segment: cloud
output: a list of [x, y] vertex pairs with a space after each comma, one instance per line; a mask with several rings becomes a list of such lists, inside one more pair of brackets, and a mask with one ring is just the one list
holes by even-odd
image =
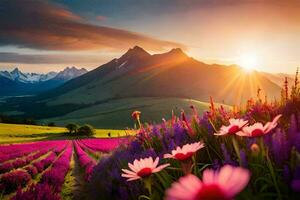
[[96, 16], [96, 18], [97, 20], [103, 22], [101, 21], [106, 21], [107, 19], [107, 17], [105, 16], [100, 15]]
[[137, 33], [125, 30], [103, 26], [98, 26], [86, 23], [83, 18], [73, 13], [61, 5], [39, 0], [2, 0], [0, 3], [0, 46], [11, 45], [23, 48], [29, 48], [47, 50], [57, 50], [74, 51], [106, 49], [109, 50], [123, 50], [135, 45], [139, 45], [151, 50], [161, 50], [172, 47], [179, 47], [184, 48], [184, 45], [173, 42], [165, 41], [157, 39]]
[[0, 63], [12, 63], [33, 64], [80, 64], [91, 63], [100, 64], [109, 59], [108, 57], [96, 55], [68, 54], [67, 55], [63, 54], [24, 54], [12, 53], [0, 52]]

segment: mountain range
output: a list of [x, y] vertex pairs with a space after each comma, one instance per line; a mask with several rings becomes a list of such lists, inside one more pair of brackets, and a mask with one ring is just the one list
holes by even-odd
[[9, 96], [28, 95], [32, 95], [47, 91], [56, 87], [62, 84], [87, 72], [87, 70], [83, 68], [78, 70], [76, 67], [68, 67], [63, 70], [59, 72], [50, 72], [45, 74], [31, 73], [25, 73], [21, 71], [17, 68], [11, 71], [0, 71], [0, 85], [1, 83], [0, 92], [0, 96]]
[[[280, 97], [281, 86], [268, 78], [268, 74], [255, 71], [248, 72], [236, 65], [227, 66], [214, 64], [206, 64], [186, 55], [182, 50], [177, 48], [165, 53], [151, 55], [140, 47], [136, 46], [127, 51], [124, 55], [96, 68], [53, 89], [31, 98], [23, 99], [21, 104], [16, 105], [12, 103], [6, 107], [9, 112], [16, 111], [15, 107], [19, 107], [17, 111], [31, 117], [39, 119], [44, 122], [53, 122], [63, 125], [70, 122], [88, 123], [98, 127], [123, 128], [132, 124], [129, 115], [134, 110], [141, 110], [146, 121], [160, 121], [163, 116], [169, 117], [172, 109], [178, 114], [182, 108], [188, 110], [191, 103], [201, 111], [208, 109], [210, 96], [217, 103], [230, 106], [239, 105], [250, 98], [256, 98], [258, 89], [262, 90], [261, 97], [271, 99]], [[34, 105], [37, 109], [28, 109], [28, 105]]]
[[207, 102], [211, 96], [218, 102], [222, 102], [229, 105], [238, 105], [243, 101], [252, 97], [256, 97], [258, 87], [267, 95], [271, 98], [279, 97], [281, 87], [268, 79], [266, 75], [262, 73], [254, 71], [249, 73], [237, 66], [209, 65], [194, 59], [188, 56], [180, 49], [173, 49], [167, 53], [151, 55], [143, 49], [139, 47], [134, 47], [126, 52], [124, 55], [107, 63], [84, 75], [72, 80], [44, 96], [52, 104], [75, 103], [93, 103], [110, 99], [134, 97], [175, 97], [200, 100]]

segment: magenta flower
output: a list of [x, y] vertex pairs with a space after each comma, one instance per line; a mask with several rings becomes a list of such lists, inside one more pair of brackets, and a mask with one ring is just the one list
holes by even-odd
[[156, 157], [155, 161], [154, 162], [152, 157], [148, 157], [148, 158], [141, 159], [139, 160], [135, 159], [133, 163], [128, 163], [128, 167], [132, 170], [131, 171], [127, 169], [122, 169], [123, 172], [121, 176], [127, 178], [127, 181], [131, 181], [144, 178], [147, 177], [149, 177], [151, 174], [156, 173], [169, 166], [171, 164], [165, 164], [158, 166], [159, 161], [159, 157]]
[[201, 180], [197, 177], [191, 174], [185, 176], [179, 179], [179, 181], [172, 184], [171, 188], [166, 191], [166, 200], [194, 200], [198, 199], [209, 200], [229, 200], [233, 199], [236, 195], [244, 189], [249, 181], [250, 175], [249, 171], [245, 169], [238, 167], [234, 167], [229, 165], [225, 165], [219, 171], [215, 171], [208, 169], [203, 172], [203, 179]]
[[178, 146], [176, 149], [171, 151], [171, 154], [166, 154], [165, 153], [164, 158], [172, 158], [180, 161], [184, 161], [189, 159], [199, 150], [204, 147], [204, 144], [201, 142], [195, 142], [197, 143], [187, 144], [183, 146], [182, 147], [182, 148]]
[[246, 120], [240, 119], [235, 119], [233, 118], [229, 119], [229, 121], [230, 124], [228, 126], [224, 126], [224, 125], [220, 128], [219, 132], [214, 134], [215, 135], [232, 135], [236, 134], [241, 131], [244, 126], [248, 124], [248, 121]]
[[236, 134], [240, 136], [253, 137], [257, 137], [262, 136], [268, 133], [275, 128], [278, 124], [279, 123], [277, 123], [279, 119], [282, 115], [280, 114], [275, 117], [272, 122], [268, 122], [264, 125], [261, 123], [256, 123], [250, 126], [244, 127], [241, 132], [239, 132]]

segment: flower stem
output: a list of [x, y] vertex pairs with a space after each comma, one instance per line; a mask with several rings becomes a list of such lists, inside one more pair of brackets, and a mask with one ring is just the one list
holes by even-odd
[[275, 188], [278, 195], [278, 199], [282, 199], [281, 194], [277, 181], [273, 165], [269, 157], [268, 153], [268, 149], [265, 149], [265, 147], [263, 137], [261, 137], [257, 140], [259, 140], [259, 144], [261, 149], [262, 155], [262, 160], [264, 160], [266, 158], [268, 168], [270, 172]]
[[190, 174], [192, 172], [192, 168], [193, 164], [192, 159], [188, 159], [190, 160], [184, 161], [181, 162], [181, 166], [182, 170], [185, 175]]
[[263, 160], [266, 155], [265, 147], [263, 137], [260, 137], [258, 138], [259, 142], [258, 140], [260, 148], [261, 150]]
[[140, 117], [137, 117], [137, 121], [140, 129], [142, 127], [140, 119]]
[[238, 157], [239, 165], [242, 166], [240, 154], [239, 147], [238, 143], [235, 137], [233, 135], [232, 140], [233, 146], [237, 156]]
[[144, 179], [144, 183], [145, 187], [148, 191], [150, 199], [151, 199], [152, 193], [152, 182], [151, 177], [148, 177]]
[[277, 181], [275, 173], [272, 162], [271, 161], [267, 153], [266, 155], [267, 163], [272, 179], [274, 183], [275, 188], [278, 195], [278, 199], [280, 200], [282, 199], [281, 194]]

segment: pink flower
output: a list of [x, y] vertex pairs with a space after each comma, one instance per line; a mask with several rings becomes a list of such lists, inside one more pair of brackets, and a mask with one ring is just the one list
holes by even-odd
[[151, 174], [156, 173], [160, 171], [170, 165], [171, 164], [166, 164], [158, 166], [159, 161], [159, 157], [156, 157], [155, 161], [154, 162], [152, 157], [148, 157], [148, 158], [141, 159], [139, 160], [135, 159], [133, 163], [128, 163], [128, 167], [132, 170], [131, 171], [127, 169], [122, 169], [123, 172], [121, 176], [127, 178], [127, 181], [131, 181], [147, 177], [149, 177]]
[[279, 119], [282, 115], [280, 114], [275, 117], [272, 122], [267, 122], [263, 127], [263, 124], [261, 123], [256, 123], [250, 126], [244, 127], [242, 131], [237, 133], [237, 135], [241, 136], [252, 137], [257, 137], [262, 136], [268, 133], [276, 127], [278, 123], [277, 123]]
[[236, 134], [241, 131], [241, 130], [248, 122], [248, 121], [241, 119], [236, 119], [233, 118], [229, 119], [229, 121], [230, 124], [228, 126], [224, 126], [224, 125], [220, 128], [219, 132], [214, 134], [215, 135], [232, 135]]
[[166, 154], [165, 153], [164, 158], [172, 158], [180, 161], [184, 161], [191, 158], [195, 153], [196, 152], [200, 149], [204, 147], [204, 144], [200, 142], [197, 142], [195, 143], [183, 145], [181, 149], [179, 146], [174, 150], [171, 151], [171, 154]]
[[197, 199], [206, 200], [230, 200], [245, 188], [248, 182], [249, 182], [250, 174], [248, 170], [238, 167], [234, 167], [229, 165], [225, 165], [219, 171], [215, 171], [208, 169], [203, 172], [203, 180], [201, 180], [197, 177], [191, 174], [190, 174], [179, 179], [179, 181], [172, 184], [171, 188], [166, 191], [166, 200], [199, 200]]

